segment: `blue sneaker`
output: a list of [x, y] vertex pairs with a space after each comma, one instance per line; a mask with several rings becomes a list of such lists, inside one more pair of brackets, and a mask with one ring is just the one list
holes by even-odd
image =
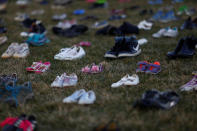
[[161, 18], [164, 14], [164, 12], [160, 10], [156, 13], [155, 12], [155, 16], [154, 14], [151, 19], [152, 21], [156, 21], [160, 19], [161, 19]]
[[36, 46], [41, 46], [45, 44], [50, 42], [47, 37], [43, 34], [36, 33], [31, 36], [27, 38], [29, 39], [26, 41], [29, 45], [30, 44]]
[[9, 82], [11, 83], [7, 83], [6, 87], [3, 89], [3, 93], [0, 96], [0, 101], [3, 102], [7, 103], [13, 106], [17, 106], [16, 107], [20, 104], [25, 104], [26, 100], [31, 99], [33, 96], [34, 95], [32, 91], [32, 87], [30, 82], [27, 82], [20, 86], [16, 86], [16, 83], [14, 82]]
[[81, 15], [85, 13], [85, 10], [83, 9], [76, 9], [78, 10], [74, 10], [73, 14], [76, 15]]
[[158, 4], [162, 4], [163, 2], [163, 0], [149, 0], [148, 3], [152, 5]]
[[170, 11], [168, 12], [163, 16], [159, 19], [159, 21], [165, 23], [170, 21], [177, 20], [176, 15], [175, 17], [174, 11]]

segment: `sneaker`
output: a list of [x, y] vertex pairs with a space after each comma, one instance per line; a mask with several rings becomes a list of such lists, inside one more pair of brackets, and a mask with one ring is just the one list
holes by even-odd
[[87, 92], [83, 89], [81, 89], [76, 91], [73, 93], [73, 94], [63, 99], [63, 103], [74, 103], [78, 102], [79, 98], [84, 94]]
[[169, 27], [165, 28], [163, 28], [158, 31], [158, 32], [153, 34], [152, 37], [157, 38], [158, 38], [162, 37], [164, 33], [168, 31]]
[[102, 22], [97, 22], [91, 27], [97, 29], [98, 29], [108, 26], [108, 22], [106, 21], [100, 21]]
[[17, 49], [13, 55], [14, 58], [24, 58], [28, 56], [30, 52], [29, 49], [29, 47], [27, 43], [22, 43], [21, 45], [20, 43], [18, 50]]
[[71, 27], [72, 27], [72, 26], [77, 24], [77, 21], [73, 19], [74, 20], [69, 20], [71, 21], [67, 20], [63, 21], [64, 22], [60, 22], [55, 26], [62, 29], [67, 29]]
[[1, 38], [0, 36], [0, 45], [4, 44], [7, 40], [7, 37], [6, 36], [2, 36]]
[[16, 21], [22, 22], [23, 21], [28, 18], [30, 17], [26, 14], [24, 13], [17, 13], [17, 16], [13, 19]]
[[94, 63], [90, 66], [87, 65], [86, 67], [82, 68], [82, 70], [80, 70], [84, 73], [88, 73], [93, 74], [99, 73], [103, 71], [103, 65], [102, 64], [96, 65]]
[[40, 62], [33, 62], [33, 64], [31, 66], [26, 68], [26, 70], [30, 72], [34, 72], [35, 70], [39, 69], [42, 64], [41, 60]]
[[140, 48], [137, 40], [136, 37], [132, 36], [130, 37], [126, 37], [124, 38], [122, 43], [121, 48], [118, 53], [118, 57], [130, 57], [139, 55], [141, 53], [141, 49]]
[[117, 82], [112, 84], [111, 87], [112, 88], [116, 88], [122, 86], [126, 86], [137, 85], [139, 83], [139, 79], [138, 75], [135, 74], [131, 76], [128, 75], [124, 76], [121, 80]]
[[145, 73], [153, 74], [157, 74], [161, 71], [161, 67], [160, 62], [155, 62], [152, 64], [153, 63], [149, 63], [147, 69], [146, 68]]
[[147, 30], [151, 30], [153, 23], [149, 22], [145, 20], [143, 21], [142, 21], [138, 24], [138, 28], [141, 29]]
[[24, 6], [28, 4], [29, 2], [29, 0], [17, 0], [16, 3], [17, 5]]
[[163, 36], [168, 37], [176, 37], [178, 34], [178, 29], [175, 27], [171, 29], [170, 27], [165, 33], [164, 31]]
[[194, 76], [191, 81], [190, 81], [184, 85], [180, 87], [181, 92], [182, 91], [186, 91], [197, 90], [197, 76]]
[[63, 87], [67, 87], [76, 86], [78, 79], [76, 74], [72, 74], [68, 75], [64, 75], [63, 80]]
[[162, 16], [159, 20], [161, 22], [165, 23], [170, 21], [177, 20], [176, 15], [175, 17], [174, 11], [170, 11], [166, 13], [164, 13], [166, 14]]
[[65, 73], [60, 76], [57, 76], [56, 79], [52, 82], [51, 87], [57, 87], [62, 88], [63, 87], [64, 77], [66, 74]]
[[66, 19], [67, 15], [64, 13], [62, 14], [57, 15], [59, 14], [57, 14], [52, 17], [53, 20], [57, 21]]
[[85, 93], [80, 97], [80, 98], [78, 102], [78, 104], [93, 104], [95, 102], [96, 98], [95, 93], [93, 91], [89, 91]]
[[35, 69], [34, 72], [38, 74], [46, 72], [46, 71], [50, 68], [51, 64], [50, 62], [44, 62], [46, 63], [42, 63], [40, 67]]
[[71, 48], [62, 48], [59, 52], [59, 53], [54, 56], [54, 59], [59, 60], [64, 60], [65, 55], [68, 55], [66, 54], [67, 52], [72, 50], [72, 46]]
[[2, 55], [1, 57], [4, 58], [8, 58], [13, 56], [16, 50], [18, 50], [19, 46], [19, 44], [17, 43], [12, 43]]
[[120, 37], [115, 37], [115, 44], [113, 48], [109, 51], [105, 53], [104, 57], [107, 58], [117, 58], [119, 50], [121, 46], [122, 40], [124, 38]]

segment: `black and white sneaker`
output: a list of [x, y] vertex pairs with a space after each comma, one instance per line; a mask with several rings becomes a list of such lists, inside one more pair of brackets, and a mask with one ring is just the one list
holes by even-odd
[[125, 41], [123, 42], [122, 47], [118, 54], [118, 57], [127, 57], [136, 56], [140, 54], [141, 53], [141, 49], [140, 48], [137, 40], [136, 37], [132, 36], [130, 37], [125, 37]]
[[122, 41], [123, 37], [115, 37], [115, 44], [113, 48], [109, 51], [106, 52], [104, 56], [104, 57], [109, 58], [117, 58], [119, 52], [122, 45]]

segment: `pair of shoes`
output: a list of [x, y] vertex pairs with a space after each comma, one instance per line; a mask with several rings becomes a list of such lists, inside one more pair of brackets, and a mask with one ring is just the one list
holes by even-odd
[[83, 89], [82, 89], [75, 91], [73, 94], [63, 99], [63, 103], [71, 103], [86, 104], [93, 104], [95, 102], [96, 98], [95, 94], [92, 90], [87, 92]]
[[1, 36], [0, 39], [0, 45], [4, 44], [7, 40], [8, 38], [5, 36]]
[[138, 28], [141, 29], [147, 30], [151, 30], [151, 29], [153, 25], [154, 24], [145, 20], [142, 21], [138, 24]]
[[72, 26], [77, 24], [77, 21], [73, 19], [74, 20], [65, 20], [61, 22], [60, 22], [54, 27], [56, 27], [63, 29], [67, 29], [72, 27]]
[[135, 36], [127, 37], [121, 36], [123, 37], [115, 37], [115, 46], [109, 51], [105, 53], [104, 57], [108, 58], [112, 58], [127, 57], [136, 56], [140, 54], [141, 52], [141, 50], [139, 46], [138, 41], [137, 41]]
[[166, 37], [176, 37], [178, 34], [178, 30], [175, 26], [174, 28], [166, 27], [168, 28], [163, 28], [158, 31], [158, 32], [153, 34], [152, 36], [155, 38], [159, 38], [163, 36]]
[[176, 92], [172, 91], [167, 91], [161, 92], [157, 90], [154, 89], [146, 91], [142, 96], [141, 99], [137, 100], [133, 105], [134, 107], [138, 107], [142, 109], [150, 108], [165, 109], [166, 109], [166, 110], [171, 108], [175, 106], [179, 101], [179, 96]]
[[105, 20], [100, 22], [95, 22], [92, 26], [92, 28], [98, 29], [108, 26], [108, 22]]
[[94, 74], [99, 73], [103, 71], [103, 65], [101, 64], [97, 65], [94, 63], [89, 66], [88, 64], [86, 67], [85, 67], [81, 69], [81, 72], [85, 73]]
[[177, 46], [174, 51], [170, 52], [167, 53], [167, 57], [171, 59], [174, 59], [178, 57], [188, 58], [193, 56], [195, 53], [195, 47], [197, 44], [197, 38], [196, 38], [192, 36], [188, 36], [188, 37], [181, 38], [179, 41]]
[[88, 32], [88, 27], [84, 25], [72, 25], [71, 27], [67, 29], [63, 29], [58, 27], [53, 27], [53, 29], [52, 29], [54, 34], [61, 36], [67, 37], [71, 38], [69, 37], [76, 37], [86, 32], [87, 30]]
[[112, 84], [111, 87], [112, 88], [117, 88], [121, 86], [128, 86], [135, 85], [139, 84], [139, 79], [138, 75], [134, 74], [135, 75], [129, 76], [127, 73], [127, 75], [123, 77], [120, 81], [117, 82]]
[[29, 47], [27, 43], [23, 43], [19, 45], [18, 43], [12, 43], [2, 55], [1, 57], [4, 58], [8, 58], [13, 56], [15, 58], [24, 58], [28, 56], [30, 52], [29, 49]]
[[13, 131], [17, 130], [24, 131], [30, 130], [28, 131], [35, 131], [37, 127], [37, 122], [35, 116], [31, 115], [27, 117], [25, 114], [22, 114], [18, 117], [8, 117], [0, 123], [0, 128], [1, 126], [2, 131]]
[[44, 35], [46, 34], [35, 33], [31, 35], [30, 35], [26, 41], [28, 44], [35, 46], [41, 46], [45, 44], [50, 42], [50, 40]]
[[197, 90], [197, 75], [194, 75], [192, 79], [193, 80], [191, 80], [187, 83], [180, 87], [180, 90], [183, 91], [188, 91]]
[[76, 86], [78, 80], [77, 75], [73, 73], [73, 74], [68, 75], [65, 73], [64, 72], [61, 76], [57, 76], [55, 80], [52, 82], [51, 87], [60, 87], [58, 88], [67, 87]]
[[82, 41], [79, 43], [75, 45], [78, 46], [83, 46], [87, 47], [91, 46], [91, 43], [87, 41]]
[[64, 12], [63, 14], [59, 14], [53, 15], [52, 20], [57, 21], [63, 20], [66, 19], [67, 16]]
[[28, 67], [25, 69], [29, 72], [34, 72], [38, 74], [46, 72], [49, 68], [50, 68], [51, 64], [50, 62], [46, 62], [42, 63], [41, 61], [39, 62], [33, 62], [33, 64], [29, 67]]
[[188, 18], [180, 28], [181, 30], [188, 29], [197, 29], [197, 18], [196, 18], [192, 20], [191, 16], [190, 18], [189, 16]]
[[79, 59], [85, 56], [86, 53], [85, 52], [83, 48], [79, 46], [74, 46], [70, 48], [62, 48], [59, 53], [54, 56], [54, 59], [59, 60], [72, 60]]
[[27, 82], [22, 85], [16, 85], [16, 81], [10, 81], [6, 83], [4, 88], [1, 89], [2, 94], [1, 92], [0, 97], [0, 101], [3, 102], [7, 103], [13, 106], [18, 106], [19, 104], [23, 104], [25, 103], [27, 99], [31, 99], [32, 98], [34, 94], [33, 95], [32, 89], [31, 82]]
[[160, 62], [155, 62], [152, 64], [153, 63], [149, 63], [146, 61], [140, 61], [142, 62], [138, 62], [137, 65], [138, 66], [136, 70], [136, 72], [143, 72], [151, 74], [158, 74], [161, 70]]

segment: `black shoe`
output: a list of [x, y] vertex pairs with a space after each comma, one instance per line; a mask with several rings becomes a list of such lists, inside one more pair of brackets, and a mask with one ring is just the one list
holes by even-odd
[[123, 37], [115, 37], [115, 44], [113, 48], [109, 51], [105, 53], [104, 57], [109, 58], [117, 58], [119, 52], [122, 45]]
[[24, 27], [29, 28], [31, 27], [34, 22], [36, 22], [36, 19], [34, 19], [26, 18], [22, 23]]
[[122, 41], [122, 45], [119, 51], [118, 56], [119, 57], [125, 57], [136, 56], [140, 54], [141, 52], [141, 48], [140, 50], [138, 42], [135, 36], [130, 36], [132, 37], [125, 37], [123, 43]]
[[168, 52], [167, 54], [168, 58], [174, 59], [178, 57], [184, 57], [182, 58], [192, 57], [195, 53], [195, 45], [197, 44], [197, 40], [193, 37], [185, 37], [187, 38], [182, 38], [179, 42], [175, 50], [171, 52]]
[[188, 17], [188, 18], [180, 28], [181, 30], [188, 29], [193, 29], [197, 28], [197, 22], [195, 21], [197, 21], [195, 18], [192, 22], [192, 18], [190, 17]]
[[99, 29], [96, 33], [96, 35], [120, 35], [121, 33], [118, 28], [117, 28], [114, 26], [109, 25], [101, 29]]
[[119, 28], [120, 31], [124, 34], [139, 34], [139, 28], [138, 27], [127, 22], [124, 22]]

